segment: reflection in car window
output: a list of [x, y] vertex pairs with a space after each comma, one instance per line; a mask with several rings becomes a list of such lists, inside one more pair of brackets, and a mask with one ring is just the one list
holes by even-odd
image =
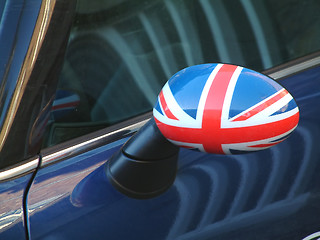
[[55, 101], [53, 105], [52, 115], [47, 136], [46, 147], [96, 130], [145, 112], [150, 111], [163, 84], [176, 72], [188, 66], [208, 62], [222, 62], [242, 65], [260, 71], [280, 64], [320, 49], [320, 16], [318, 12], [320, 5], [319, 1], [282, 0], [243, 0], [239, 1], [225, 0], [176, 0], [102, 1], [82, 0], [78, 2], [77, 13], [71, 33]]

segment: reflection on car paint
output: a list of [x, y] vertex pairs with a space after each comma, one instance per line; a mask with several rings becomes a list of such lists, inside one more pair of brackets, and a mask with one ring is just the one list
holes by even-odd
[[[55, 175], [45, 169], [50, 170], [50, 166], [42, 170], [30, 194], [30, 206], [40, 205], [38, 209], [34, 208], [30, 214], [32, 227], [34, 234], [40, 233], [48, 235], [53, 228], [61, 236], [65, 235], [65, 239], [78, 234], [89, 236], [84, 233], [75, 233], [74, 227], [85, 224], [96, 231], [100, 231], [101, 237], [112, 236], [118, 232], [121, 236], [130, 237], [130, 232], [122, 232], [120, 228], [127, 228], [129, 224], [137, 227], [135, 222], [122, 222], [120, 226], [113, 225], [105, 232], [99, 229], [105, 223], [121, 221], [123, 209], [131, 209], [126, 214], [126, 219], [136, 219], [137, 222], [147, 224], [149, 229], [138, 235], [134, 239], [149, 239], [157, 234], [159, 238], [204, 239], [214, 236], [219, 239], [231, 229], [235, 231], [254, 225], [264, 224], [297, 214], [299, 210], [306, 206], [311, 197], [310, 186], [311, 177], [318, 173], [313, 165], [314, 159], [319, 152], [313, 145], [312, 132], [316, 129], [300, 127], [289, 140], [263, 154], [252, 154], [245, 156], [217, 156], [204, 154], [188, 150], [181, 151], [181, 160], [178, 175], [174, 185], [168, 192], [156, 199], [150, 200], [135, 200], [127, 198], [114, 190], [108, 183], [104, 174], [102, 162], [94, 164], [88, 168], [72, 172], [69, 165], [61, 163], [62, 174]], [[149, 223], [138, 214], [152, 208], [156, 217], [162, 221], [169, 216], [174, 220], [163, 229], [153, 224], [160, 223], [155, 219]], [[295, 152], [289, 153], [292, 142], [305, 141], [304, 146], [310, 146], [313, 152], [310, 156], [304, 152], [298, 155], [307, 157], [293, 159]], [[57, 222], [44, 232], [42, 225], [42, 217], [51, 222]], [[108, 150], [102, 148], [93, 155], [102, 160], [104, 156], [108, 156]], [[82, 161], [87, 162], [88, 155], [80, 158], [77, 165], [81, 169]], [[51, 198], [55, 200], [41, 205], [44, 199]], [[287, 176], [293, 171], [297, 173], [292, 177]], [[41, 194], [41, 192], [47, 193], [51, 189], [50, 196]], [[295, 169], [289, 166], [295, 164]]]
[[[182, 203], [177, 214], [176, 221], [171, 230], [168, 239], [206, 239], [212, 237], [216, 239], [231, 239], [228, 233], [232, 231], [240, 231], [249, 227], [253, 232], [259, 224], [267, 226], [271, 223], [296, 214], [305, 207], [312, 196], [308, 189], [311, 179], [316, 173], [313, 160], [320, 152], [311, 145], [314, 140], [310, 134], [311, 129], [305, 129], [299, 127], [297, 133], [292, 139], [306, 141], [303, 143], [314, 149], [311, 156], [305, 152], [301, 153], [303, 159], [294, 159], [290, 151], [291, 143], [281, 143], [281, 146], [270, 149], [268, 153], [260, 154], [252, 154], [244, 156], [216, 157], [213, 163], [211, 157], [202, 156], [199, 164], [194, 164], [182, 172], [182, 180], [179, 176], [175, 184], [178, 190]], [[201, 197], [207, 200], [202, 209], [199, 205]], [[296, 174], [288, 180], [290, 172], [295, 170]], [[194, 223], [194, 218], [200, 213], [198, 222]], [[203, 186], [205, 182], [210, 182], [210, 186]], [[194, 196], [194, 198], [185, 198], [184, 196]], [[193, 214], [190, 218], [190, 209], [192, 209]], [[192, 178], [193, 184], [187, 184]], [[267, 236], [264, 232], [261, 239]], [[189, 228], [195, 231], [183, 230]], [[242, 239], [250, 238], [245, 235]], [[290, 166], [297, 165], [295, 169]], [[311, 150], [307, 148], [305, 151]]]
[[25, 239], [25, 232], [23, 210], [23, 197], [24, 191], [30, 179], [32, 174], [31, 173], [17, 179], [13, 179], [5, 182], [0, 182], [0, 231], [1, 239]]

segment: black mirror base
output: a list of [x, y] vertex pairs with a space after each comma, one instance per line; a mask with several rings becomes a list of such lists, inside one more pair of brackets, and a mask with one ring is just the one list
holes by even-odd
[[155, 197], [165, 192], [173, 183], [176, 177], [177, 165], [177, 155], [167, 159], [155, 161], [142, 161], [131, 159], [124, 155], [123, 152], [119, 152], [115, 157], [117, 162], [109, 161], [106, 166], [106, 173], [110, 182], [118, 191], [131, 198], [146, 199]]
[[107, 162], [105, 171], [110, 182], [117, 190], [126, 195], [133, 198], [144, 199], [155, 197], [166, 191], [173, 183], [175, 179], [177, 171], [177, 165], [179, 148], [164, 138], [156, 126], [154, 120], [152, 119], [138, 132], [122, 147], [122, 149], [118, 152]]

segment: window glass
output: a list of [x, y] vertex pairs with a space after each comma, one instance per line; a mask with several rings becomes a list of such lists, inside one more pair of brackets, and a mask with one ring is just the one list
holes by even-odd
[[150, 111], [162, 86], [174, 73], [190, 65], [212, 62], [222, 62], [242, 65], [260, 71], [280, 64], [320, 49], [320, 2], [316, 0], [312, 1], [290, 0], [242, 0], [238, 1], [228, 0], [116, 0], [110, 1], [94, 0], [82, 0], [78, 2], [77, 12], [71, 33], [55, 101], [53, 105], [52, 115], [47, 136], [46, 146], [58, 143], [96, 130], [145, 112]]

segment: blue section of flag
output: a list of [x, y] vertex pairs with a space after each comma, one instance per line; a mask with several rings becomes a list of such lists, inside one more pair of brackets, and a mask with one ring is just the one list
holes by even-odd
[[154, 108], [160, 113], [163, 115], [164, 115], [161, 109], [160, 104], [158, 99]]
[[[229, 149], [230, 153], [234, 155], [247, 154], [248, 154], [248, 151], [242, 150]], [[253, 150], [251, 151], [249, 152], [256, 152]]]
[[274, 113], [273, 112], [272, 116], [275, 115], [281, 114], [288, 111], [292, 110], [297, 107], [297, 106], [294, 100], [292, 99], [286, 106], [280, 109]]
[[[176, 74], [169, 80], [169, 85], [172, 92], [175, 97], [175, 99], [182, 109], [190, 116], [196, 120], [197, 110], [202, 92], [208, 78], [213, 70], [218, 64], [205, 64], [200, 66], [199, 65], [187, 68]], [[179, 77], [182, 75], [183, 73], [183, 77]]]
[[281, 138], [276, 139], [272, 141], [270, 141], [271, 143], [275, 142], [279, 142], [284, 140], [291, 134], [290, 133], [286, 134], [286, 135], [281, 137]]
[[[267, 77], [261, 74], [248, 69], [243, 69], [237, 81], [232, 99], [229, 114], [229, 119], [241, 113], [244, 109], [248, 109], [256, 104], [269, 97], [277, 92], [283, 88], [279, 85], [275, 83]], [[257, 74], [259, 77], [260, 81], [257, 81]]]

